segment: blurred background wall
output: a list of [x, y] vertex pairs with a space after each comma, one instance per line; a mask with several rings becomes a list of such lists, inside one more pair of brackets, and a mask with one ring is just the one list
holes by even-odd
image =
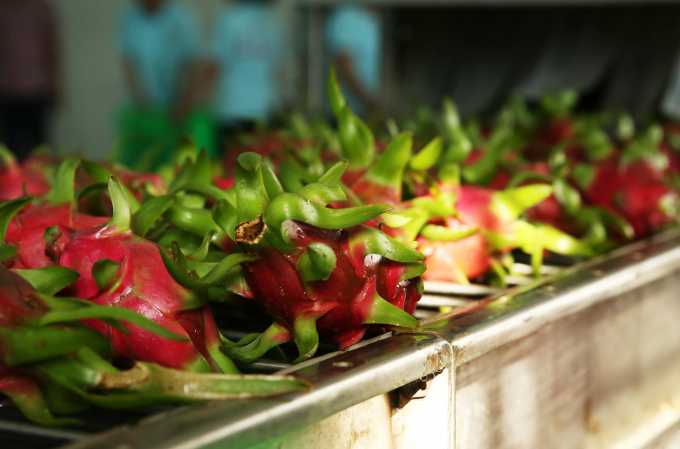
[[[577, 87], [592, 108], [625, 107], [641, 120], [655, 113], [675, 63], [680, 37], [680, 7], [672, 4], [650, 4], [638, 1], [637, 5], [593, 6], [518, 7], [450, 6], [424, 7], [411, 0], [392, 7], [380, 6], [384, 46], [382, 76], [383, 105], [391, 114], [408, 113], [417, 101], [437, 108], [442, 96], [453, 96], [465, 117], [496, 108], [511, 91], [519, 91], [531, 100], [546, 88]], [[64, 66], [64, 95], [53, 124], [53, 144], [58, 149], [77, 151], [96, 159], [104, 157], [115, 140], [114, 115], [123, 98], [123, 77], [114, 46], [114, 36], [119, 13], [128, 0], [53, 0], [59, 18]], [[293, 107], [318, 106], [325, 95], [324, 60], [316, 58], [316, 68], [310, 70], [311, 53], [323, 50], [323, 16], [335, 2], [307, 0], [281, 0], [276, 3], [288, 26], [289, 52], [284, 58], [286, 67], [282, 89], [284, 106]], [[214, 15], [224, 0], [183, 0], [190, 5], [199, 17], [204, 39], [211, 32]], [[310, 32], [309, 25], [322, 27]]]
[[[98, 0], [94, 1], [72, 0], [52, 0], [59, 19], [61, 44], [63, 60], [63, 95], [62, 102], [53, 120], [53, 144], [57, 150], [76, 151], [95, 159], [101, 159], [106, 155], [115, 139], [114, 114], [122, 100], [124, 87], [120, 62], [115, 50], [114, 36], [120, 11], [129, 0]], [[199, 18], [204, 41], [208, 38], [216, 12], [225, 0], [181, 0], [190, 5]], [[292, 86], [296, 83], [293, 58], [287, 57], [284, 92], [296, 91]], [[293, 19], [291, 1], [280, 1], [278, 6], [291, 24]]]

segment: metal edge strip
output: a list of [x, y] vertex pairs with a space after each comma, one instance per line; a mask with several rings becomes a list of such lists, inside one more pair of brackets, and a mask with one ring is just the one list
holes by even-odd
[[516, 340], [532, 333], [548, 323], [578, 312], [595, 304], [624, 293], [680, 270], [680, 232], [676, 230], [626, 246], [611, 253], [566, 269], [560, 273], [537, 281], [529, 285], [505, 290], [486, 299], [457, 308], [448, 313], [423, 321], [420, 329], [429, 332], [435, 332], [453, 344], [458, 352], [457, 364], [464, 363], [505, 344]]
[[182, 407], [144, 419], [135, 427], [123, 426], [68, 446], [69, 449], [101, 448], [188, 449], [217, 446], [244, 449], [305, 427], [352, 406], [400, 387], [412, 381], [445, 368], [452, 368], [453, 354], [450, 343], [434, 334], [399, 334], [311, 364], [295, 371], [294, 375], [311, 381], [315, 388], [309, 393], [294, 393], [266, 399], [256, 399], [205, 403]]

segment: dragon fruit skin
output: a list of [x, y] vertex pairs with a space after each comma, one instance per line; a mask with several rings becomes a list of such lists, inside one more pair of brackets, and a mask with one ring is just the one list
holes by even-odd
[[[232, 233], [244, 253], [259, 256], [259, 259], [243, 263], [243, 274], [252, 292], [252, 298], [275, 318], [272, 327], [253, 343], [233, 348], [222, 348], [232, 357], [247, 361], [261, 356], [266, 350], [286, 340], [294, 339], [300, 351], [300, 361], [310, 357], [317, 351], [319, 335], [335, 340], [344, 348], [358, 341], [373, 323], [388, 324], [412, 327], [418, 322], [403, 310], [412, 311], [422, 292], [419, 276], [425, 268], [419, 261], [424, 258], [419, 252], [396, 242], [378, 230], [361, 224], [390, 209], [388, 205], [372, 205], [341, 209], [332, 209], [324, 206], [335, 201], [344, 201], [344, 195], [338, 186], [310, 184], [297, 194], [266, 190], [263, 182], [260, 156], [247, 152], [238, 158], [236, 191], [238, 206], [231, 206], [224, 201], [218, 202], [213, 212], [216, 221], [225, 231]], [[239, 220], [222, 219], [217, 211], [228, 207], [233, 211], [223, 217], [232, 217], [235, 212]]]
[[55, 265], [45, 254], [45, 243], [43, 237], [47, 228], [57, 226], [60, 232], [65, 236], [76, 230], [88, 228], [106, 223], [109, 219], [105, 217], [96, 217], [72, 212], [72, 206], [68, 204], [62, 204], [51, 207], [45, 204], [41, 204], [34, 206], [28, 206], [15, 216], [8, 226], [5, 242], [16, 247], [17, 251], [10, 268], [23, 269], [41, 268]]
[[63, 237], [74, 231], [87, 228], [107, 222], [109, 218], [91, 216], [74, 211], [74, 195], [73, 191], [75, 171], [79, 163], [79, 159], [74, 156], [63, 161], [56, 170], [55, 177], [55, 185], [38, 204], [26, 206], [16, 213], [7, 227], [5, 238], [5, 243], [16, 247], [16, 254], [12, 260], [9, 268], [26, 269], [40, 268], [55, 265], [45, 254], [45, 243], [43, 239], [46, 229], [56, 226]]
[[490, 256], [491, 251], [487, 242], [483, 235], [479, 232], [470, 236], [454, 241], [433, 241], [422, 237], [418, 238], [419, 247], [426, 257], [427, 270], [422, 277], [426, 280], [433, 281], [452, 282], [456, 283], [465, 282], [460, 278], [472, 279], [483, 274], [491, 267]]
[[74, 174], [79, 162], [79, 158], [71, 157], [63, 161], [57, 168], [55, 174], [55, 185], [38, 204], [30, 204], [16, 211], [8, 225], [5, 236], [5, 243], [16, 247], [16, 253], [9, 265], [10, 268], [25, 269], [41, 268], [55, 265], [45, 254], [45, 243], [43, 239], [46, 229], [54, 226], [58, 227], [60, 234], [65, 236], [74, 231], [105, 223], [109, 219], [104, 217], [97, 217], [79, 213], [74, 211]]
[[[259, 260], [245, 264], [244, 274], [254, 294], [254, 298], [279, 320], [290, 328], [294, 327], [294, 317], [309, 315], [322, 315], [315, 324], [319, 335], [328, 337], [338, 342], [341, 350], [359, 341], [370, 325], [365, 324], [370, 316], [376, 294], [408, 313], [413, 313], [419, 298], [417, 281], [405, 280], [399, 282], [400, 264], [377, 255], [364, 257], [360, 242], [352, 242], [352, 237], [362, 232], [361, 226], [339, 230], [320, 229], [301, 222], [294, 221], [287, 224], [287, 230], [298, 250], [285, 255], [275, 250], [262, 250]], [[312, 281], [311, 288], [306, 291], [297, 274], [296, 265], [301, 255], [312, 241], [322, 243], [330, 247], [336, 256], [336, 267], [327, 280]]]
[[[422, 275], [425, 280], [456, 282], [461, 282], [463, 277], [470, 279], [477, 277], [486, 272], [491, 267], [491, 247], [480, 231], [459, 240], [449, 241], [435, 241], [422, 236], [418, 238], [419, 248], [426, 255], [428, 270]], [[485, 187], [463, 185], [458, 188], [458, 197], [454, 206], [459, 217], [449, 217], [444, 220], [444, 225], [448, 228], [455, 231], [464, 228], [475, 228], [479, 230], [487, 230], [503, 234], [510, 234], [514, 232], [512, 222], [503, 220], [491, 210], [493, 191]]]
[[633, 227], [637, 238], [641, 238], [677, 220], [674, 215], [663, 210], [664, 202], [678, 204], [678, 195], [672, 188], [664, 184], [660, 179], [661, 174], [643, 161], [639, 161], [623, 166], [613, 159], [593, 165], [593, 172], [590, 181], [579, 183], [587, 199], [591, 203], [622, 214]]
[[[103, 322], [91, 322], [87, 323], [109, 338], [116, 354], [115, 359], [121, 363], [130, 363], [136, 360], [156, 363], [171, 368], [204, 372], [237, 372], [232, 362], [219, 352], [220, 337], [210, 310], [196, 294], [176, 283], [166, 270], [156, 244], [135, 235], [129, 228], [129, 205], [126, 193], [119, 181], [112, 177], [109, 187], [114, 206], [114, 215], [107, 224], [74, 233], [63, 247], [52, 251], [58, 256], [58, 265], [70, 268], [79, 273], [80, 277], [70, 288], [71, 294], [99, 305], [115, 305], [135, 311], [182, 336], [190, 338], [190, 342], [171, 341], [159, 338], [145, 330], [131, 325], [132, 334], [125, 335]], [[108, 259], [118, 266], [101, 287], [102, 282], [97, 282], [95, 263], [102, 259]]]
[[481, 275], [490, 268], [493, 253], [497, 251], [504, 252], [514, 248], [510, 246], [498, 248], [491, 244], [486, 233], [491, 233], [512, 238], [516, 232], [515, 220], [522, 211], [543, 201], [552, 194], [552, 186], [537, 184], [499, 192], [484, 187], [465, 185], [457, 187], [447, 187], [457, 192], [457, 199], [455, 203], [456, 216], [433, 220], [432, 224], [442, 225], [455, 233], [472, 229], [477, 229], [475, 233], [456, 240], [437, 240], [422, 235], [418, 237], [419, 248], [427, 258], [426, 263], [428, 270], [422, 275], [425, 280], [461, 283]]
[[0, 199], [9, 200], [18, 198], [27, 194], [40, 196], [45, 194], [50, 191], [50, 186], [39, 167], [35, 167], [30, 157], [20, 165], [16, 160], [12, 154], [4, 147], [0, 147], [0, 160], [2, 163], [2, 168], [0, 168]]

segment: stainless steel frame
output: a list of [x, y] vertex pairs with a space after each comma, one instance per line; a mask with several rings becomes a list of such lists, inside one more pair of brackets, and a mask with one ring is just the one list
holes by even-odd
[[[672, 407], [680, 405], [680, 390], [670, 379], [680, 379], [680, 232], [675, 230], [565, 270], [527, 286], [516, 287], [424, 321], [416, 333], [388, 334], [284, 370], [313, 382], [315, 390], [270, 399], [212, 403], [183, 407], [145, 419], [138, 426], [118, 428], [74, 444], [69, 448], [137, 448], [262, 447], [306, 447], [391, 447], [419, 447], [430, 436], [429, 447], [613, 447], [632, 438], [647, 443], [680, 420], [680, 412]], [[427, 397], [404, 404], [387, 393], [441, 371]], [[321, 442], [324, 427], [336, 430], [335, 438]], [[438, 424], [424, 432], [427, 422]]]

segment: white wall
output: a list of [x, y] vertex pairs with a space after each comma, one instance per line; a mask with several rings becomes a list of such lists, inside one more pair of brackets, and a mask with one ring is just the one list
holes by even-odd
[[62, 102], [54, 119], [53, 128], [53, 141], [57, 149], [71, 152], [79, 151], [92, 158], [104, 157], [113, 140], [113, 111], [122, 93], [122, 79], [120, 70], [115, 57], [113, 39], [116, 16], [124, 0], [98, 0], [94, 1], [74, 0], [54, 0], [59, 18], [63, 64], [63, 91]]
[[[55, 5], [59, 18], [64, 66], [63, 71], [63, 96], [62, 103], [54, 118], [53, 129], [53, 144], [59, 150], [77, 152], [94, 159], [101, 159], [106, 155], [114, 141], [114, 115], [123, 95], [123, 81], [119, 63], [115, 53], [114, 41], [115, 29], [119, 11], [130, 0], [51, 0]], [[199, 17], [205, 37], [209, 34], [215, 11], [224, 0], [184, 0], [190, 5]], [[279, 2], [287, 16], [291, 18], [290, 0]]]

